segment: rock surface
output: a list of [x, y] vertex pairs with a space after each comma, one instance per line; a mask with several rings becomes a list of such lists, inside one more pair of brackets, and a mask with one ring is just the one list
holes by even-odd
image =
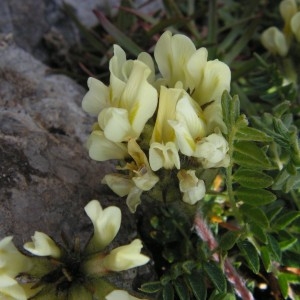
[[[84, 242], [92, 231], [92, 226], [83, 208], [92, 199], [99, 199], [104, 206], [111, 205], [117, 205], [121, 208], [123, 215], [122, 226], [120, 232], [115, 241], [115, 245], [128, 243], [133, 240], [136, 235], [136, 224], [133, 216], [129, 213], [124, 201], [113, 195], [106, 187], [101, 185], [101, 178], [107, 173], [113, 171], [113, 165], [109, 163], [97, 163], [90, 159], [84, 146], [92, 121], [81, 109], [81, 101], [85, 90], [72, 80], [63, 75], [51, 74], [46, 66], [18, 47], [12, 42], [10, 36], [5, 36], [0, 39], [0, 196], [0, 238], [9, 235], [14, 235], [14, 241], [18, 246], [22, 246], [24, 242], [29, 241], [35, 230], [44, 232], [51, 236], [60, 243], [62, 230], [72, 239], [76, 236], [80, 237]], [[147, 277], [152, 276], [149, 267], [144, 267], [118, 276], [117, 283], [128, 288], [136, 276], [136, 272], [141, 272]]]

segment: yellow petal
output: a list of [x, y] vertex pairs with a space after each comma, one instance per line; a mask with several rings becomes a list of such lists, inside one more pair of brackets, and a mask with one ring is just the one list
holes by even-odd
[[221, 102], [221, 97], [224, 91], [225, 90], [230, 91], [231, 72], [228, 66], [224, 63], [216, 59], [212, 61], [208, 61], [205, 65], [203, 76], [201, 83], [195, 87], [195, 90], [192, 96], [198, 103], [201, 106], [212, 101]]
[[125, 108], [128, 112], [128, 117], [133, 131], [135, 135], [131, 137], [135, 138], [139, 137], [147, 121], [151, 118], [154, 113], [156, 109], [158, 100], [157, 97], [157, 91], [147, 80], [151, 72], [148, 66], [143, 63], [139, 61], [134, 61], [132, 70], [127, 82], [121, 98], [120, 104], [120, 108]]
[[130, 191], [127, 197], [126, 202], [127, 205], [131, 213], [135, 213], [136, 210], [138, 205], [141, 203], [141, 199], [140, 198], [143, 191], [136, 186], [134, 186]]
[[165, 144], [154, 142], [155, 143], [151, 143], [149, 151], [149, 162], [152, 170], [155, 171], [159, 170], [160, 168], [171, 169], [175, 166], [178, 169], [180, 169], [180, 160], [177, 147], [176, 147], [175, 143], [171, 142], [169, 142]]
[[129, 121], [128, 113], [127, 109], [110, 107], [102, 110], [98, 118], [98, 122], [100, 126], [104, 133], [105, 137], [109, 140], [113, 142], [118, 143], [128, 140], [131, 134], [131, 125]]
[[109, 101], [109, 88], [106, 86], [100, 81], [94, 78], [90, 77], [87, 82], [89, 90], [82, 100], [82, 109], [92, 115], [98, 115], [101, 110], [108, 105]]
[[84, 208], [87, 214], [91, 220], [93, 224], [94, 228], [94, 232], [93, 241], [97, 247], [97, 251], [101, 250], [111, 243], [117, 234], [120, 228], [121, 222], [121, 216], [122, 218], [121, 212], [119, 208], [115, 206], [110, 206], [104, 209], [103, 210], [98, 200], [92, 200]]
[[298, 12], [292, 17], [291, 22], [291, 27], [292, 31], [294, 34], [298, 42], [300, 42], [300, 11]]
[[115, 271], [122, 271], [126, 270], [146, 264], [150, 258], [140, 253], [142, 246], [140, 239], [136, 239], [127, 245], [121, 246], [112, 250], [104, 259], [104, 265], [108, 270]]
[[223, 118], [222, 107], [221, 103], [217, 102], [210, 103], [212, 104], [207, 105], [203, 111], [203, 114], [205, 118], [206, 122], [207, 135], [208, 134], [214, 133], [217, 128], [222, 131], [220, 132], [227, 133], [227, 128], [224, 122]]
[[14, 279], [5, 274], [0, 274], [0, 299], [22, 300], [26, 300], [27, 298], [26, 294], [24, 290], [18, 282]]
[[51, 256], [55, 258], [59, 258], [61, 256], [61, 252], [60, 250], [54, 241], [46, 234], [45, 233], [36, 231], [34, 235], [33, 237], [32, 235], [32, 242], [28, 242], [24, 244], [24, 248], [28, 251], [35, 255], [40, 256]]
[[273, 54], [277, 54], [281, 56], [286, 56], [286, 55], [288, 51], [288, 45], [286, 39], [284, 35], [278, 28], [274, 27], [270, 27], [263, 32], [261, 36], [261, 41], [263, 45], [267, 50]]
[[192, 90], [198, 85], [199, 85], [204, 75], [204, 69], [207, 62], [208, 52], [206, 48], [199, 48], [189, 59], [187, 65], [187, 70], [190, 78], [189, 79], [189, 86], [190, 90]]
[[122, 197], [129, 194], [130, 190], [135, 186], [132, 180], [121, 175], [115, 174], [107, 174], [109, 175], [105, 175], [102, 181], [103, 184], [107, 184], [113, 192], [117, 194], [118, 196]]
[[280, 13], [285, 22], [285, 23], [289, 23], [294, 14], [297, 12], [297, 5], [295, 1], [296, 0], [283, 0], [282, 2], [281, 0], [279, 7]]
[[169, 87], [174, 87], [177, 81], [181, 81], [185, 89], [188, 85], [188, 76], [186, 66], [188, 61], [191, 56], [196, 50], [195, 46], [191, 40], [187, 36], [179, 34], [172, 36], [171, 32], [167, 31], [160, 38], [155, 46], [154, 55], [156, 61], [160, 72], [167, 81]]
[[137, 298], [133, 296], [130, 295], [127, 291], [123, 290], [114, 290], [105, 297], [105, 300], [146, 300], [148, 299], [143, 299]]
[[112, 159], [124, 159], [128, 154], [126, 146], [121, 143], [115, 143], [109, 140], [105, 137], [103, 132], [99, 130], [95, 130], [97, 131], [93, 131], [88, 139], [87, 143], [87, 147], [89, 151], [89, 156], [93, 159], [99, 161], [104, 161]]
[[166, 143], [170, 141], [174, 141], [175, 134], [173, 129], [168, 122], [168, 120], [174, 120], [175, 118], [176, 107], [177, 103], [183, 92], [181, 89], [171, 89], [162, 86], [160, 90], [159, 105], [155, 124], [151, 140], [151, 143], [156, 142], [162, 143], [160, 142]]

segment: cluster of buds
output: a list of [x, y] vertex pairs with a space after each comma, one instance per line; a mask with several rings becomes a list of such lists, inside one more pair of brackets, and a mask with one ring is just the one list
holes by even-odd
[[263, 45], [267, 50], [273, 54], [282, 56], [282, 57], [286, 56], [289, 50], [289, 49], [294, 36], [300, 44], [300, 11], [297, 5], [296, 0], [284, 0], [280, 2], [279, 8], [281, 16], [284, 21], [284, 27], [282, 31], [274, 26], [270, 27], [263, 32], [261, 36], [261, 40]]
[[146, 264], [150, 259], [141, 253], [142, 244], [139, 239], [133, 240], [130, 244], [118, 247], [107, 253], [105, 249], [115, 237], [119, 230], [121, 222], [121, 212], [118, 207], [112, 206], [103, 209], [97, 200], [93, 200], [85, 206], [85, 210], [94, 225], [94, 234], [82, 252], [78, 249], [66, 249], [58, 245], [47, 235], [41, 232], [35, 232], [32, 241], [24, 244], [24, 249], [32, 255], [24, 255], [14, 246], [11, 236], [3, 238], [0, 242], [0, 299], [22, 300], [31, 299], [52, 299], [64, 295], [68, 295], [68, 299], [91, 299], [95, 297], [102, 300], [138, 299], [121, 290], [117, 290], [103, 278], [109, 273], [122, 271]]
[[[166, 172], [177, 170], [178, 187], [183, 195], [182, 200], [189, 204], [194, 204], [205, 196], [205, 182], [197, 176], [196, 170], [223, 167], [229, 165], [228, 144], [223, 135], [227, 130], [222, 117], [221, 97], [224, 91], [230, 89], [231, 72], [227, 65], [217, 60], [208, 61], [208, 51], [204, 48], [197, 49], [192, 41], [184, 35], [165, 32], [158, 40], [154, 50], [155, 65], [154, 61], [148, 53], [141, 52], [135, 60], [127, 60], [126, 55], [122, 48], [114, 45], [114, 54], [109, 63], [110, 81], [108, 86], [94, 78], [88, 78], [88, 84], [89, 90], [83, 99], [82, 106], [85, 111], [98, 117], [98, 121], [94, 126], [87, 143], [90, 157], [95, 160], [100, 161], [115, 159], [125, 162], [117, 168], [123, 173], [109, 174], [102, 180], [120, 197], [127, 196], [127, 204], [131, 212], [135, 212], [136, 208], [141, 202], [141, 194], [145, 191], [150, 191], [158, 182], [166, 177]], [[154, 72], [157, 66], [158, 72]]]

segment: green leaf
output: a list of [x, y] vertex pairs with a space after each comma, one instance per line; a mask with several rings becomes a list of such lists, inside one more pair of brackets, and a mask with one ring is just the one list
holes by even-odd
[[257, 207], [254, 207], [250, 205], [245, 204], [240, 207], [240, 211], [242, 212], [244, 216], [259, 225], [263, 227], [263, 228], [267, 228], [269, 225], [268, 219], [267, 218], [263, 210]]
[[289, 287], [288, 281], [284, 273], [280, 273], [278, 276], [278, 281], [280, 289], [282, 294], [285, 299], [288, 297], [288, 293]]
[[279, 244], [281, 251], [284, 251], [289, 249], [298, 242], [298, 239], [296, 238], [293, 238], [279, 242]]
[[242, 201], [253, 206], [259, 206], [267, 204], [272, 202], [276, 200], [276, 196], [274, 194], [269, 191], [262, 189], [248, 189], [250, 188], [239, 187], [235, 192], [235, 196], [237, 197], [239, 201]]
[[253, 244], [246, 240], [237, 243], [238, 246], [246, 260], [251, 270], [256, 274], [258, 273], [260, 268], [259, 257], [256, 249], [253, 245]]
[[278, 242], [271, 234], [267, 235], [268, 241], [267, 247], [269, 250], [273, 258], [278, 262], [282, 261], [281, 260], [281, 255], [282, 255], [280, 247]]
[[141, 290], [142, 292], [149, 293], [155, 293], [161, 290], [162, 288], [161, 282], [159, 281], [154, 281], [156, 282], [151, 282], [142, 284], [140, 288], [138, 289]]
[[171, 283], [169, 283], [165, 286], [164, 287], [162, 291], [163, 300], [173, 300], [174, 298], [174, 291], [173, 287]]
[[207, 274], [215, 286], [221, 293], [226, 292], [227, 285], [226, 284], [226, 279], [222, 271], [218, 265], [214, 262], [209, 261], [211, 262], [206, 262], [204, 265], [204, 269]]
[[282, 229], [288, 226], [295, 220], [300, 217], [300, 212], [298, 211], [290, 211], [280, 216], [276, 219], [274, 221], [272, 224], [272, 228], [273, 226], [277, 229]]
[[250, 169], [240, 168], [233, 174], [233, 179], [241, 185], [245, 187], [258, 189], [256, 188], [265, 188], [273, 184], [273, 178], [270, 176], [260, 171], [252, 170]]
[[224, 121], [229, 131], [230, 132], [240, 114], [240, 104], [238, 96], [236, 95], [232, 98], [229, 93], [225, 90], [222, 95], [222, 99], [221, 101]]
[[173, 283], [174, 286], [177, 294], [180, 300], [189, 300], [190, 298], [188, 288], [184, 282], [180, 280], [175, 280]]
[[273, 139], [265, 133], [257, 129], [250, 127], [240, 127], [234, 136], [235, 140], [253, 141], [262, 142], [271, 142]]
[[265, 153], [262, 149], [257, 146], [254, 142], [243, 141], [241, 142], [237, 142], [234, 144], [234, 148], [233, 159], [235, 163], [244, 167], [252, 169], [254, 168], [259, 169], [271, 169], [272, 165]]
[[274, 203], [273, 202], [274, 206], [270, 208], [266, 211], [266, 215], [270, 223], [273, 219], [275, 219], [278, 214], [282, 211], [283, 207], [278, 201]]
[[239, 238], [240, 237], [240, 233], [237, 231], [228, 231], [222, 236], [219, 243], [219, 247], [223, 250], [227, 250], [231, 249]]
[[212, 296], [208, 299], [211, 300], [236, 300], [236, 298], [234, 294], [228, 293], [218, 293], [211, 295]]
[[201, 274], [196, 272], [193, 273], [193, 274], [185, 276], [186, 279], [193, 293], [193, 294], [197, 300], [206, 300], [207, 295], [207, 291], [205, 283], [203, 278]]
[[108, 20], [102, 12], [98, 10], [95, 10], [94, 12], [100, 23], [103, 27], [111, 36], [115, 38], [118, 43], [119, 44], [125, 49], [126, 49], [131, 53], [136, 56], [137, 56], [144, 51], [125, 34]]
[[268, 273], [272, 271], [272, 260], [270, 254], [270, 253], [267, 247], [263, 246], [263, 248], [262, 246], [260, 250], [261, 252], [261, 257], [263, 264], [265, 268]]
[[267, 244], [267, 236], [265, 231], [259, 224], [251, 222], [249, 225], [250, 225], [250, 229], [252, 234], [253, 234], [255, 238], [262, 242], [262, 243]]
[[182, 264], [182, 268], [185, 273], [190, 274], [191, 274], [191, 273], [195, 268], [197, 265], [197, 263], [195, 261], [189, 260], [190, 261], [186, 261]]

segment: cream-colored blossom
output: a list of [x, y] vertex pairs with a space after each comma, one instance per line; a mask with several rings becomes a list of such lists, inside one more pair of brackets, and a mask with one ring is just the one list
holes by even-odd
[[145, 300], [147, 299], [143, 299], [135, 297], [129, 294], [127, 291], [123, 290], [114, 290], [105, 297], [106, 300]]
[[135, 212], [136, 208], [141, 202], [140, 197], [143, 191], [149, 191], [158, 182], [159, 178], [155, 175], [151, 169], [147, 158], [145, 154], [135, 140], [131, 139], [128, 143], [128, 151], [129, 155], [133, 158], [133, 162], [127, 163], [123, 170], [128, 170], [130, 174], [128, 176], [124, 175], [116, 174], [108, 174], [103, 178], [102, 183], [107, 184], [117, 195], [122, 196], [128, 195], [126, 201], [127, 204], [131, 212]]
[[170, 120], [168, 121], [170, 125], [174, 129], [176, 138], [176, 142], [181, 152], [185, 155], [190, 156], [194, 156], [194, 152], [196, 151], [197, 144], [199, 140], [206, 136], [206, 126], [201, 108], [197, 103], [186, 94], [186, 95], [179, 100], [176, 107], [176, 120]]
[[120, 228], [121, 222], [121, 212], [119, 208], [115, 206], [110, 206], [104, 209], [100, 205], [99, 201], [95, 200], [91, 200], [85, 207], [85, 211], [91, 220], [93, 224], [94, 228], [94, 234], [92, 240], [95, 248], [99, 251], [106, 247], [114, 239]]
[[103, 108], [107, 107], [109, 104], [109, 88], [100, 81], [94, 78], [90, 77], [87, 82], [87, 83], [89, 90], [82, 100], [82, 106], [83, 110], [89, 113], [89, 114], [97, 116]]
[[6, 274], [0, 274], [0, 299], [7, 300], [26, 300], [27, 298], [26, 294], [24, 290], [17, 281]]
[[28, 242], [24, 244], [24, 248], [31, 253], [38, 256], [50, 256], [55, 258], [59, 258], [61, 255], [61, 251], [54, 241], [46, 234], [42, 232], [35, 231], [34, 237], [33, 235], [32, 238], [32, 242]]
[[173, 36], [171, 32], [167, 31], [162, 34], [156, 44], [154, 52], [154, 56], [158, 66], [159, 70], [163, 77], [162, 83], [164, 83], [169, 87], [175, 87], [178, 81], [182, 84], [184, 89], [187, 89], [189, 86], [189, 75], [186, 68], [188, 61], [192, 55], [196, 50], [195, 46], [191, 40], [186, 36], [181, 34], [177, 34]]
[[89, 137], [86, 144], [87, 147], [89, 152], [89, 156], [93, 159], [97, 161], [105, 161], [111, 159], [124, 159], [127, 155], [128, 157], [127, 147], [122, 143], [116, 143], [109, 140], [105, 137], [104, 133], [100, 130], [94, 130]]
[[[219, 112], [221, 109], [221, 97], [224, 90], [230, 91], [231, 73], [229, 67], [224, 63], [217, 60], [207, 61], [208, 51], [204, 48], [196, 49], [193, 43], [187, 36], [179, 34], [172, 35], [168, 30], [161, 36], [156, 45], [154, 55], [159, 69], [162, 76], [161, 84], [165, 84], [169, 87], [180, 87], [189, 92], [193, 99], [201, 106], [211, 103], [215, 103], [215, 107]], [[207, 126], [210, 134], [214, 131], [217, 126], [223, 131], [226, 130], [224, 122], [217, 113], [216, 119], [210, 111], [210, 118], [207, 118]], [[204, 107], [204, 116], [206, 112]]]
[[199, 179], [195, 174], [195, 170], [185, 170], [183, 169], [178, 172], [177, 176], [179, 180], [179, 186], [180, 190], [183, 194], [183, 201], [189, 204], [193, 205], [200, 200], [205, 196], [205, 190], [206, 192], [204, 181]]
[[149, 157], [149, 162], [151, 167], [154, 172], [161, 168], [170, 169], [175, 166], [178, 170], [180, 167], [180, 160], [177, 148], [175, 142], [175, 134], [174, 130], [170, 125], [168, 121], [170, 120], [174, 120], [176, 116], [176, 106], [178, 101], [183, 93], [183, 89], [175, 89], [167, 88], [161, 85], [158, 110], [155, 125], [153, 131], [152, 137], [150, 142]]
[[110, 103], [109, 107], [103, 109], [98, 116], [98, 122], [106, 137], [110, 140], [116, 142], [128, 141], [131, 138], [138, 138], [148, 120], [155, 112], [157, 104], [157, 90], [147, 81], [152, 72], [151, 68], [144, 62], [148, 60], [145, 54], [140, 56], [141, 60], [126, 60], [125, 51], [115, 44], [114, 49], [114, 55], [110, 61]]
[[297, 11], [297, 5], [295, 1], [296, 0], [282, 0], [279, 5], [279, 9], [280, 13], [286, 24], [289, 24], [293, 16]]
[[15, 246], [12, 241], [13, 237], [9, 236], [4, 238], [0, 241], [0, 275], [4, 274], [11, 277], [15, 277], [16, 276], [20, 273], [28, 271], [30, 269], [31, 265], [30, 259], [25, 256], [19, 252], [19, 251]]
[[283, 33], [277, 28], [273, 26], [267, 29], [262, 33], [261, 37], [261, 41], [263, 45], [267, 50], [273, 54], [277, 54], [281, 56], [286, 56], [286, 55], [288, 51], [288, 46], [287, 41]]
[[214, 133], [200, 140], [195, 151], [194, 156], [198, 158], [199, 162], [201, 162], [203, 168], [207, 168], [226, 167], [228, 166], [230, 161], [228, 153], [228, 143], [221, 133]]
[[295, 36], [295, 37], [300, 44], [300, 11], [296, 13], [292, 18], [290, 23], [291, 25], [291, 29], [293, 33]]
[[126, 270], [146, 264], [150, 258], [140, 253], [143, 246], [140, 239], [136, 239], [127, 245], [121, 246], [112, 250], [103, 260], [103, 264], [106, 269], [112, 271], [121, 271]]

